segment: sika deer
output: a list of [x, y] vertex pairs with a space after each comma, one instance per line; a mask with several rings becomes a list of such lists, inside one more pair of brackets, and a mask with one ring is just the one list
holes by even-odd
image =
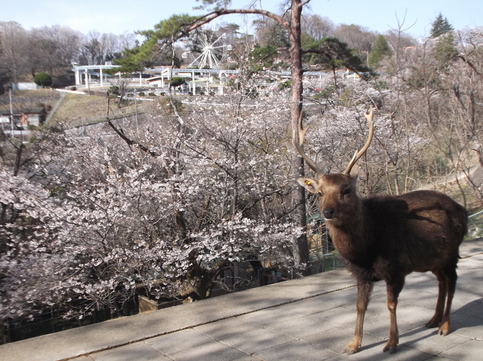
[[344, 352], [350, 354], [357, 352], [361, 345], [363, 332], [363, 322], [374, 282], [382, 280], [386, 281], [387, 297], [387, 305], [390, 315], [390, 333], [384, 351], [395, 352], [397, 348], [399, 337], [396, 319], [396, 311], [398, 296], [404, 285], [406, 275], [413, 272], [423, 272], [432, 271], [437, 277], [439, 284], [439, 292], [434, 315], [426, 325], [428, 327], [439, 327], [439, 334], [444, 336], [449, 333], [450, 323], [450, 311], [457, 278], [456, 269], [459, 256], [458, 249], [467, 231], [467, 211], [460, 205], [442, 193], [426, 190], [412, 192], [397, 196], [386, 196], [361, 199], [357, 194], [356, 184], [358, 168], [355, 163], [367, 150], [371, 142], [374, 130], [373, 119], [373, 108], [365, 115], [369, 125], [369, 134], [367, 142], [361, 150], [356, 153], [343, 173], [324, 175], [310, 158], [304, 153], [303, 143], [306, 130], [302, 129], [302, 116], [299, 120], [298, 128], [294, 135], [294, 145], [306, 162], [317, 174], [318, 178], [301, 178], [297, 181], [310, 192], [319, 195], [319, 208], [326, 221], [326, 225], [335, 247], [347, 262], [348, 269], [357, 280], [357, 315], [354, 336]]

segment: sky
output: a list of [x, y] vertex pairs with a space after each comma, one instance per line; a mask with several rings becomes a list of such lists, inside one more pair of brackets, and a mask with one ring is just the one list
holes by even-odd
[[[136, 31], [153, 29], [155, 24], [175, 14], [187, 13], [191, 15], [199, 15], [204, 12], [192, 10], [199, 4], [196, 0], [76, 0], [0, 0], [0, 22], [9, 21], [16, 21], [28, 30], [45, 26], [62, 25], [86, 34], [92, 31], [119, 35]], [[308, 8], [304, 10], [304, 14], [315, 14], [328, 18], [335, 24], [355, 24], [382, 34], [392, 29], [397, 29], [399, 24], [403, 24], [402, 29], [417, 39], [429, 36], [431, 24], [440, 12], [458, 30], [483, 26], [483, 0], [311, 0]], [[231, 15], [223, 18], [224, 22], [241, 24], [241, 31], [247, 29], [254, 17], [250, 16]], [[264, 9], [278, 13], [283, 0], [256, 0], [257, 4], [261, 3]], [[255, 0], [233, 0], [231, 8], [244, 8]]]

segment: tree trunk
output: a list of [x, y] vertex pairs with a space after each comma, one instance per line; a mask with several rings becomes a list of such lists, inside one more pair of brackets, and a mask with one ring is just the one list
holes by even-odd
[[[302, 100], [303, 86], [302, 79], [303, 75], [301, 45], [301, 25], [300, 27], [301, 14], [303, 6], [300, 0], [292, 0], [290, 30], [290, 51], [292, 67], [291, 72], [292, 87], [291, 92], [291, 122], [292, 132], [296, 129], [298, 121], [302, 111]], [[309, 257], [309, 252], [306, 232], [306, 214], [305, 191], [304, 187], [296, 187], [292, 194], [293, 219], [296, 224], [304, 229], [303, 235], [294, 238], [294, 252], [295, 274], [299, 276], [306, 275], [310, 273], [308, 268], [304, 269], [304, 265], [308, 265]], [[292, 157], [292, 169], [294, 181], [299, 178], [304, 176], [304, 163], [302, 158], [294, 150]]]
[[[223, 8], [215, 10], [208, 14], [199, 18], [186, 29], [187, 33], [204, 25], [221, 16], [232, 14], [252, 14], [266, 16], [274, 20], [284, 27], [289, 32], [290, 46], [292, 85], [291, 100], [291, 126], [292, 130], [296, 129], [298, 120], [302, 110], [302, 93], [303, 89], [302, 80], [302, 61], [301, 38], [301, 17], [303, 7], [308, 4], [311, 0], [291, 0], [290, 11], [285, 12], [290, 14], [290, 20], [288, 21], [282, 16], [276, 14], [266, 10], [253, 8], [245, 9], [229, 9]], [[309, 253], [306, 232], [306, 218], [305, 191], [303, 187], [297, 186], [292, 194], [293, 220], [296, 225], [302, 227], [304, 231], [303, 235], [294, 239], [294, 253], [295, 275], [302, 275], [309, 274], [308, 270], [304, 270], [304, 265], [309, 263]], [[297, 178], [304, 176], [304, 171], [303, 160], [294, 150], [292, 161], [293, 176], [294, 183]]]

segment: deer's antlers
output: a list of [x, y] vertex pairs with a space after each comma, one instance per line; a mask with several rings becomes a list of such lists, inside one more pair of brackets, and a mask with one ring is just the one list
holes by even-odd
[[369, 131], [368, 138], [365, 144], [361, 150], [355, 152], [354, 156], [353, 157], [349, 163], [343, 174], [348, 175], [350, 175], [351, 170], [358, 160], [362, 157], [369, 147], [372, 141], [374, 132], [374, 126], [373, 122], [374, 110], [372, 106], [371, 105], [369, 113], [365, 113], [364, 115], [366, 118], [368, 122]]
[[[296, 129], [293, 133], [293, 143], [295, 147], [306, 163], [310, 168], [320, 176], [324, 173], [320, 170], [317, 166], [305, 153], [303, 149], [304, 138], [308, 128], [303, 129], [302, 124], [303, 113], [301, 112]], [[345, 175], [349, 175], [353, 167], [356, 163], [368, 149], [372, 141], [374, 132], [374, 126], [373, 122], [374, 110], [371, 105], [369, 113], [364, 114], [368, 122], [369, 131], [368, 138], [365, 144], [362, 149], [356, 152], [343, 173]]]
[[311, 160], [305, 153], [303, 149], [303, 144], [306, 131], [307, 133], [308, 127], [305, 129], [302, 128], [302, 124], [303, 112], [301, 112], [298, 120], [297, 129], [293, 133], [293, 143], [295, 147], [306, 163], [310, 168], [320, 176], [323, 174], [317, 166], [314, 161]]

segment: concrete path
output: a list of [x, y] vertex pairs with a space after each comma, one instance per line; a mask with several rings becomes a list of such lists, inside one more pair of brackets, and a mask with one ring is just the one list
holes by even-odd
[[317, 360], [456, 360], [483, 360], [483, 240], [466, 241], [461, 247], [457, 289], [453, 305], [451, 333], [445, 337], [437, 335], [437, 329], [427, 329], [423, 326], [433, 315], [437, 292], [437, 281], [431, 273], [409, 275], [399, 299], [398, 314], [400, 341], [397, 353], [391, 355], [382, 352], [389, 333], [389, 317], [385, 302], [385, 284], [380, 282], [376, 284], [365, 322], [363, 347], [356, 355], [346, 355], [341, 352], [353, 336], [355, 317], [355, 282], [346, 270], [334, 271], [170, 308], [60, 332], [0, 346], [0, 360], [30, 361], [45, 360], [106, 361], [159, 360], [163, 361], [272, 360], [304, 361]]

